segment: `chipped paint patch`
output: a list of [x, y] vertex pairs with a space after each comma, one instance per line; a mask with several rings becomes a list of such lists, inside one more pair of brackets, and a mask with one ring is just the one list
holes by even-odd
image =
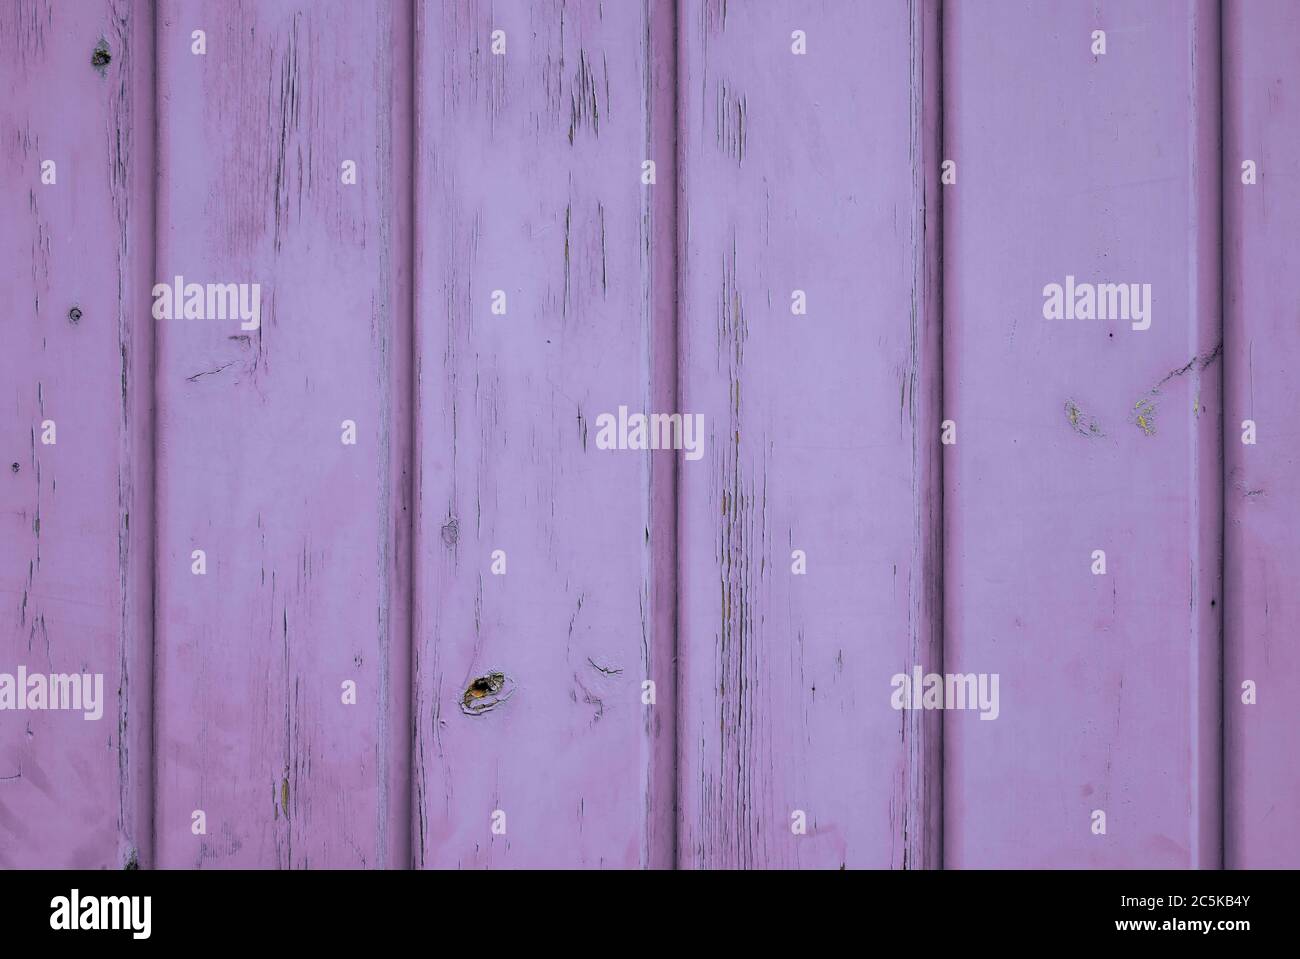
[[1153, 435], [1155, 431], [1155, 416], [1157, 408], [1152, 397], [1144, 397], [1134, 404], [1134, 423], [1147, 435]]
[[1081, 435], [1091, 437], [1100, 437], [1105, 435], [1094, 418], [1081, 409], [1073, 400], [1067, 398], [1064, 407], [1067, 419], [1072, 429]]
[[459, 527], [458, 520], [453, 517], [445, 524], [441, 528], [440, 532], [442, 540], [448, 548], [455, 546], [458, 541], [459, 535]]
[[[1149, 390], [1147, 394], [1137, 400], [1134, 405], [1133, 422], [1147, 435], [1152, 435], [1156, 432], [1155, 423], [1157, 408], [1156, 400], [1165, 384], [1190, 372], [1200, 373], [1222, 355], [1222, 342], [1211, 350], [1195, 356], [1184, 365], [1169, 372]], [[1194, 394], [1192, 410], [1194, 416], [1198, 417], [1203, 409], [1200, 403], [1200, 394], [1198, 389]]]

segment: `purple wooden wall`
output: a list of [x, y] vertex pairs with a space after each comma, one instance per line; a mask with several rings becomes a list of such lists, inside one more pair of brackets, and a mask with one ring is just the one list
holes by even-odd
[[[1297, 607], [1295, 364], [1300, 351], [1297, 8], [1286, 0], [1156, 2], [596, 0], [284, 2], [14, 0], [0, 8], [0, 210], [0, 398], [0, 595], [0, 867], [457, 867], [1252, 867], [1300, 865]], [[1121, 319], [1045, 319], [1044, 286], [1079, 282], [1151, 284], [1148, 330]], [[602, 417], [619, 410], [703, 415], [703, 453], [600, 449]], [[185, 282], [260, 284], [260, 319], [153, 319], [153, 286]], [[998, 712], [896, 708], [894, 676], [926, 673], [997, 674]], [[4, 681], [21, 668], [32, 674], [103, 674], [103, 715], [6, 707]]]

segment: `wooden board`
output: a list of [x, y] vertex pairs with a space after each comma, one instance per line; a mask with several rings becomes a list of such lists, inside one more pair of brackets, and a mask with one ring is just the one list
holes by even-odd
[[[1295, 150], [1300, 131], [1295, 105], [1300, 69], [1294, 46], [1300, 31], [1300, 11], [1293, 3], [1227, 3], [1224, 9], [1225, 150], [1223, 155], [1226, 397], [1225, 423], [1226, 631], [1224, 690], [1225, 740], [1225, 861], [1228, 868], [1296, 868], [1300, 863], [1300, 835], [1294, 826], [1294, 812], [1300, 803], [1300, 728], [1296, 721], [1300, 690], [1300, 657], [1294, 639], [1300, 604], [1294, 586], [1300, 567], [1300, 535], [1292, 518], [1300, 481], [1296, 370], [1300, 352], [1297, 304], [1300, 293], [1295, 226], [1300, 209], [1299, 166]], [[1254, 184], [1243, 184], [1244, 162], [1255, 164]], [[1244, 445], [1247, 419], [1254, 423], [1254, 444]], [[1254, 683], [1253, 698], [1242, 684]]]
[[[957, 423], [957, 442], [945, 454], [945, 663], [952, 672], [999, 674], [1000, 716], [989, 723], [966, 711], [945, 714], [945, 865], [949, 867], [1216, 867], [1220, 860], [1219, 644], [1221, 508], [1217, 6], [1209, 2], [951, 5], [944, 11], [945, 154], [957, 161], [957, 184], [944, 193], [945, 414]], [[1135, 320], [1044, 319], [1045, 286], [1080, 282], [1151, 284], [1150, 328], [1134, 329]], [[1106, 53], [1092, 54], [1094, 29], [1106, 32]], [[1095, 550], [1105, 550], [1106, 574], [1093, 574]], [[1093, 832], [1096, 812], [1105, 813], [1105, 834]]]
[[[672, 862], [673, 667], [671, 645], [671, 454], [597, 448], [600, 415], [645, 408], [671, 388], [672, 272], [671, 23], [662, 4], [490, 3], [421, 4], [418, 14], [417, 213], [416, 272], [418, 447], [415, 607], [415, 863], [424, 867], [559, 866], [612, 867], [661, 866]], [[641, 185], [642, 162], [656, 160], [655, 185]], [[642, 705], [645, 681], [655, 682], [654, 705]], [[493, 53], [493, 32], [504, 31], [504, 53]]]
[[152, 573], [151, 340], [148, 307], [152, 248], [151, 139], [152, 131], [151, 16], [125, 2], [23, 3], [0, 8], [0, 162], [5, 188], [0, 195], [0, 326], [5, 344], [0, 351], [0, 598], [0, 672], [100, 676], [95, 710], [0, 712], [0, 868], [66, 867], [119, 869], [149, 863]]
[[[409, 457], [409, 114], [410, 28], [404, 4], [167, 2], [158, 9], [159, 118], [157, 276], [163, 282], [260, 284], [260, 325], [238, 319], [159, 319], [158, 395], [157, 843], [161, 866], [404, 867], [408, 854], [409, 659], [406, 463]], [[206, 575], [194, 574], [194, 550], [205, 551]], [[344, 184], [343, 162], [356, 162], [356, 184]], [[193, 53], [195, 30], [205, 31], [206, 54]], [[195, 835], [195, 810], [205, 813], [206, 833]], [[355, 705], [344, 703], [346, 681], [356, 685]], [[355, 444], [345, 444], [345, 420], [355, 424]]]
[[[707, 441], [702, 459], [680, 464], [680, 865], [698, 867], [924, 867], [939, 863], [937, 722], [936, 714], [891, 708], [891, 677], [939, 663], [938, 318], [935, 283], [937, 8], [934, 4], [731, 4], [693, 0], [681, 4], [679, 133], [682, 160], [680, 370], [682, 409], [705, 416]], [[806, 295], [806, 313], [795, 313], [797, 290]], [[795, 53], [801, 30], [807, 53]]]

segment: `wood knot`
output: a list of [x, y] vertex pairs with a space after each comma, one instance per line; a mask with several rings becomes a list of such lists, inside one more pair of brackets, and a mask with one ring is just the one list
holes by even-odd
[[503, 672], [491, 672], [471, 680], [462, 697], [461, 704], [462, 711], [469, 715], [478, 715], [491, 710], [505, 701], [513, 693], [513, 684]]

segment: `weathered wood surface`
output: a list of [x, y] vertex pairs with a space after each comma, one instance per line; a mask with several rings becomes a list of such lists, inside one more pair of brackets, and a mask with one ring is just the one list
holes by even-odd
[[[958, 164], [958, 183], [944, 190], [944, 413], [957, 423], [957, 443], [945, 450], [945, 638], [948, 670], [1000, 674], [1000, 717], [985, 723], [969, 712], [945, 714], [945, 865], [949, 867], [1216, 867], [1220, 859], [1219, 652], [1221, 349], [1218, 240], [1218, 9], [1212, 2], [1145, 4], [949, 4], [944, 11], [944, 152]], [[1118, 321], [1043, 318], [1044, 287], [1071, 275], [1085, 283], [1151, 283], [1150, 329]], [[1093, 56], [1090, 35], [1107, 31], [1107, 53]], [[1094, 550], [1105, 550], [1106, 574], [1093, 575]], [[1097, 809], [1106, 814], [1106, 834], [1092, 832]]]
[[[672, 355], [672, 230], [671, 23], [662, 4], [426, 3], [418, 9], [417, 219], [416, 266], [418, 449], [415, 602], [415, 854], [420, 867], [659, 866], [671, 864], [673, 673], [670, 624], [671, 452], [597, 450], [598, 416], [661, 400]], [[657, 160], [655, 185], [640, 183], [644, 159]], [[641, 702], [646, 679], [656, 683], [654, 705]], [[493, 31], [503, 31], [504, 53], [492, 53]], [[476, 678], [493, 692], [474, 697]]]
[[[1298, 366], [1300, 362], [1300, 248], [1296, 243], [1300, 211], [1300, 114], [1297, 110], [1300, 74], [1295, 42], [1300, 35], [1300, 6], [1270, 0], [1259, 3], [1232, 2], [1225, 5], [1225, 147], [1223, 160], [1225, 299], [1225, 513], [1226, 639], [1224, 685], [1225, 747], [1225, 864], [1230, 868], [1294, 868], [1300, 864], [1300, 831], [1295, 824], [1300, 795], [1300, 657], [1295, 628], [1300, 618], [1300, 533], [1293, 515], [1300, 498], [1300, 442]], [[1255, 183], [1243, 184], [1243, 162], [1255, 164]], [[1255, 427], [1254, 445], [1243, 444], [1248, 419]], [[1244, 703], [1246, 681], [1254, 684], [1255, 704]]]
[[[1284, 0], [1113, 2], [612, 0], [14, 1], [0, 8], [0, 333], [0, 672], [103, 673], [105, 714], [0, 710], [0, 867], [1195, 867], [1300, 865], [1298, 733], [1296, 442], [1297, 11]], [[1044, 286], [1079, 281], [1151, 284], [1151, 324], [1043, 318]], [[999, 675], [998, 714], [894, 709], [894, 677], [914, 671]], [[704, 453], [598, 449], [599, 416], [629, 411], [704, 415]], [[259, 283], [261, 320], [151, 318], [154, 283]]]
[[[148, 316], [152, 245], [152, 20], [146, 11], [125, 2], [22, 2], [0, 6], [0, 230], [0, 460], [0, 673], [102, 674], [101, 718], [87, 722], [80, 711], [0, 711], [0, 868], [40, 867], [121, 868], [149, 858], [152, 574], [151, 334]], [[53, 182], [43, 177], [44, 161], [53, 161]]]
[[[681, 10], [681, 408], [706, 415], [707, 444], [702, 460], [681, 463], [679, 644], [682, 668], [679, 750], [680, 864], [699, 867], [920, 867], [939, 863], [937, 713], [891, 710], [891, 676], [939, 667], [938, 330], [935, 275], [935, 4], [734, 4], [690, 1]], [[796, 30], [806, 36], [807, 54], [795, 54]], [[797, 290], [806, 295], [807, 314], [795, 314]], [[796, 574], [796, 549], [806, 555], [806, 574]]]
[[[405, 3], [263, 3], [236, 5], [214, 1], [162, 3], [158, 23], [159, 118], [157, 276], [164, 281], [260, 283], [262, 315], [255, 331], [236, 320], [158, 320], [157, 844], [160, 866], [380, 867], [408, 864], [409, 650], [407, 446], [410, 437], [409, 30]], [[192, 53], [194, 30], [206, 31], [206, 55]], [[356, 161], [356, 185], [343, 184], [342, 163]], [[193, 550], [206, 553], [206, 575], [193, 574]], [[356, 682], [356, 705], [344, 705], [341, 685]], [[356, 445], [344, 445], [344, 420], [356, 423]], [[195, 810], [206, 814], [206, 835], [192, 833]]]

